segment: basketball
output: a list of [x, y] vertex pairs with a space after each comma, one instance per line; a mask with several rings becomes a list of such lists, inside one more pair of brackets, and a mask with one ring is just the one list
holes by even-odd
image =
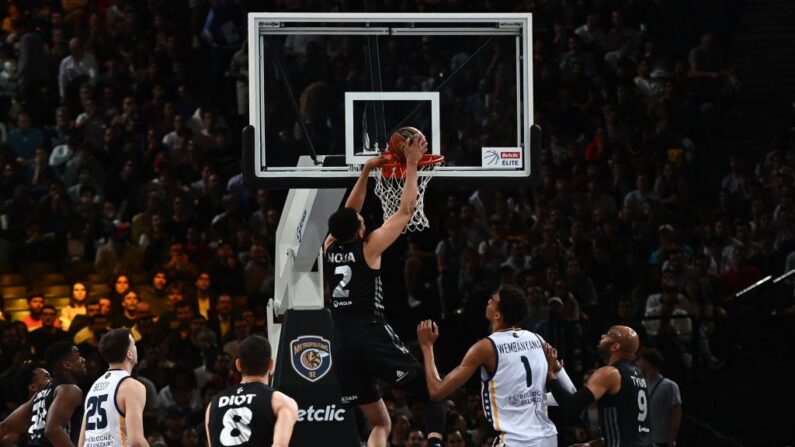
[[401, 127], [401, 128], [392, 133], [389, 138], [387, 147], [388, 151], [396, 157], [398, 161], [403, 162], [405, 161], [404, 148], [403, 144], [410, 138], [415, 135], [420, 135], [424, 136], [421, 131], [413, 127]]

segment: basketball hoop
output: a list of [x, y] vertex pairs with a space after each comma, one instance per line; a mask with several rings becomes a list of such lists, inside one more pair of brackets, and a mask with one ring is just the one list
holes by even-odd
[[[376, 179], [375, 192], [382, 204], [384, 221], [400, 208], [400, 200], [405, 183], [405, 176], [406, 164], [397, 160], [390, 152], [384, 152], [382, 155], [389, 160], [380, 167], [375, 167]], [[444, 162], [444, 156], [436, 154], [424, 154], [417, 165], [418, 175], [418, 190], [415, 211], [403, 232], [408, 231], [412, 232], [425, 230], [429, 227], [429, 223], [424, 213], [424, 197], [427, 184], [438, 169]]]

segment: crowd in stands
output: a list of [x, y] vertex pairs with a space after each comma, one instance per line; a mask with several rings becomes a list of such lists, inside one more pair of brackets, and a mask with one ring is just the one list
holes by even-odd
[[[105, 368], [97, 353], [98, 338], [111, 327], [131, 327], [142, 357], [135, 376], [147, 386], [146, 426], [152, 446], [187, 447], [202, 443], [204, 406], [217, 391], [239, 380], [233, 366], [239, 341], [251, 333], [267, 334], [265, 304], [272, 292], [274, 239], [283, 200], [280, 192], [247, 189], [240, 180], [240, 131], [248, 112], [244, 1], [3, 0], [0, 58], [0, 255], [4, 271], [0, 347], [0, 413], [6, 414], [29, 395], [31, 377], [48, 344], [71, 338], [88, 361], [88, 384]], [[638, 330], [645, 345], [663, 353], [662, 372], [681, 381], [722, 368], [720, 333], [736, 308], [733, 295], [767, 275], [779, 275], [795, 267], [794, 161], [786, 139], [760, 159], [728, 158], [728, 165], [706, 158], [718, 118], [736, 102], [737, 80], [725, 69], [726, 37], [703, 33], [690, 11], [658, 1], [455, 1], [397, 0], [383, 2], [383, 11], [533, 11], [535, 119], [545, 133], [538, 184], [532, 188], [430, 191], [426, 206], [432, 229], [412, 236], [385, 257], [385, 277], [387, 314], [428, 315], [442, 322], [443, 363], [456, 364], [470, 342], [488, 333], [483, 313], [488, 295], [503, 283], [525, 290], [531, 312], [523, 326], [539, 333], [559, 350], [577, 384], [600, 362], [595, 350], [599, 334], [612, 324], [624, 323]], [[466, 387], [448, 402], [446, 446], [492, 445], [477, 388]], [[405, 391], [383, 388], [392, 419], [391, 446], [422, 446], [421, 406], [410, 403]], [[461, 122], [488, 119], [504, 91], [491, 82], [471, 84]], [[598, 435], [593, 415], [554, 415], [564, 441], [582, 441]], [[348, 2], [281, 0], [267, 3], [268, 10], [360, 11]], [[704, 170], [725, 170], [721, 184], [704, 186], [719, 192], [705, 200], [695, 188]], [[778, 312], [793, 312], [791, 293], [771, 305]], [[377, 224], [377, 204], [368, 204], [368, 225]], [[62, 284], [44, 284], [45, 277], [60, 274]], [[68, 283], [62, 295], [47, 290]], [[496, 100], [476, 101], [481, 94]]]

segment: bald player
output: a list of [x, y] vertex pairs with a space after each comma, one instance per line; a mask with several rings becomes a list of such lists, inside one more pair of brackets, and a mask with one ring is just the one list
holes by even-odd
[[642, 372], [634, 364], [635, 355], [639, 347], [638, 335], [634, 330], [626, 326], [612, 326], [600, 339], [598, 350], [606, 364], [593, 373], [584, 387], [574, 393], [569, 392], [557, 379], [555, 374], [562, 368], [563, 363], [557, 359], [557, 351], [547, 344], [546, 351], [548, 366], [548, 383], [553, 395], [562, 408], [578, 412], [584, 410], [595, 401], [598, 403], [599, 421], [602, 438], [585, 443], [575, 445], [581, 447], [641, 447], [652, 446], [649, 419], [649, 405], [646, 381]]

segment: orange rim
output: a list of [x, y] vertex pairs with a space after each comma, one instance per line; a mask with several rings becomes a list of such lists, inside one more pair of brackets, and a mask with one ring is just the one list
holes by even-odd
[[[383, 152], [382, 154], [388, 161], [381, 166], [380, 170], [383, 177], [388, 178], [403, 178], [405, 175], [406, 164], [397, 160], [391, 152]], [[417, 166], [421, 167], [440, 164], [444, 162], [444, 156], [437, 154], [427, 154], [426, 152], [418, 162]]]

